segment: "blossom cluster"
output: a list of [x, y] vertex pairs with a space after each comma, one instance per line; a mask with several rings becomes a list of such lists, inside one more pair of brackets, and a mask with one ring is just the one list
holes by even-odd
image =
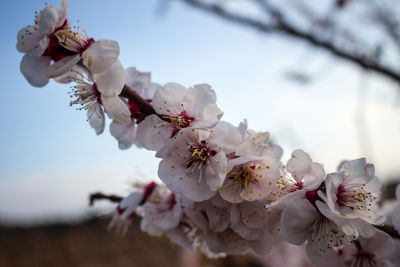
[[[34, 24], [22, 28], [17, 35], [17, 49], [24, 54], [21, 63], [21, 71], [30, 84], [38, 87], [46, 85], [51, 78], [60, 83], [72, 83], [71, 105], [79, 105], [78, 109], [86, 110], [90, 126], [100, 135], [105, 129], [106, 114], [111, 118], [110, 131], [122, 150], [135, 146], [155, 152], [160, 161], [157, 173], [163, 184], [154, 182], [138, 185], [132, 193], [121, 200], [113, 213], [112, 225], [126, 229], [134, 217], [141, 217], [141, 230], [155, 236], [167, 235], [171, 241], [183, 247], [198, 250], [210, 257], [218, 257], [230, 254], [240, 254], [252, 251], [259, 254], [268, 254], [284, 242], [296, 245], [305, 244], [308, 258], [317, 265], [348, 266], [394, 266], [400, 263], [393, 255], [399, 252], [399, 241], [377, 228], [385, 223], [387, 217], [396, 230], [400, 231], [400, 207], [392, 209], [386, 216], [378, 205], [381, 183], [375, 175], [374, 166], [362, 158], [342, 162], [336, 172], [326, 173], [322, 165], [312, 160], [309, 154], [302, 150], [295, 150], [287, 162], [282, 162], [283, 149], [271, 141], [269, 132], [257, 132], [249, 128], [245, 119], [238, 127], [222, 120], [223, 113], [217, 105], [215, 92], [209, 84], [198, 84], [188, 88], [176, 83], [161, 85], [152, 82], [150, 73], [138, 71], [135, 67], [124, 68], [119, 60], [119, 44], [115, 41], [90, 38], [82, 27], [72, 27], [67, 16], [68, 4], [66, 0], [62, 0], [59, 10], [55, 5], [48, 5], [35, 16]], [[136, 94], [143, 102], [152, 108], [152, 112], [144, 112], [142, 105], [127, 95], [126, 91]], [[396, 196], [400, 199], [400, 186]]]

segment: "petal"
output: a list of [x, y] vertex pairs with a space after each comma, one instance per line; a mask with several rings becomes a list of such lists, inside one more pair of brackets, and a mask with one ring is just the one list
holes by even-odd
[[314, 207], [310, 204], [308, 200], [302, 199], [301, 200], [289, 201], [282, 213], [281, 221], [282, 231], [283, 238], [288, 242], [292, 244], [299, 245], [303, 243], [309, 236], [313, 230], [312, 228], [315, 221], [320, 217]]
[[184, 98], [183, 102], [185, 109], [191, 116], [195, 117], [203, 110], [206, 105], [211, 104], [215, 104], [216, 100], [216, 96], [214, 90], [211, 90], [211, 86], [207, 84], [198, 84], [188, 89], [188, 91]]
[[49, 79], [47, 75], [47, 70], [50, 63], [50, 57], [35, 57], [27, 55], [24, 55], [21, 61], [20, 66], [20, 71], [31, 85], [37, 87], [43, 87], [48, 83]]
[[147, 117], [143, 121], [139, 123], [137, 131], [137, 138], [140, 144], [145, 148], [149, 150], [156, 151], [160, 150], [171, 138], [172, 129], [169, 124], [164, 122], [156, 115], [151, 115]]
[[110, 68], [103, 72], [99, 73], [94, 73], [93, 78], [95, 82], [100, 93], [105, 96], [118, 96], [122, 91], [126, 81], [126, 74], [124, 69], [120, 61], [116, 60], [111, 66]]
[[189, 177], [182, 177], [184, 178], [179, 180], [181, 190], [184, 196], [191, 200], [198, 202], [210, 199], [212, 197], [216, 194], [217, 191], [211, 191], [209, 186], [205, 178], [200, 176], [199, 179], [192, 179]]
[[149, 88], [150, 86], [151, 74], [150, 72], [142, 72], [138, 71], [135, 67], [130, 67], [126, 69], [126, 71], [127, 79], [126, 84], [131, 88], [137, 92], [140, 96], [146, 99], [145, 93]]
[[400, 202], [400, 184], [398, 184], [396, 188], [395, 194], [398, 201]]
[[212, 129], [212, 132], [210, 138], [211, 141], [221, 147], [227, 154], [233, 152], [236, 147], [241, 143], [242, 139], [240, 132], [231, 124], [225, 121], [219, 121], [217, 125]]
[[292, 157], [287, 163], [287, 171], [291, 173], [296, 180], [300, 180], [303, 178], [304, 174], [308, 172], [310, 170], [310, 166], [312, 162], [312, 161], [309, 155], [302, 150], [296, 150], [292, 153]]
[[211, 191], [215, 191], [219, 189], [222, 185], [224, 181], [226, 174], [227, 164], [227, 160], [224, 152], [220, 151], [215, 155], [211, 158], [209, 162], [210, 164], [206, 169], [206, 179]]
[[391, 236], [390, 236], [386, 233], [380, 230], [376, 230], [376, 232], [374, 236], [370, 238], [366, 238], [360, 237], [360, 239], [359, 240], [363, 249], [373, 254], [378, 257], [385, 257], [390, 255], [393, 251], [395, 247], [395, 245], [394, 241]]
[[56, 6], [53, 4], [46, 6], [40, 13], [39, 28], [39, 32], [44, 35], [48, 35], [48, 34], [52, 33], [57, 25], [58, 17], [58, 12]]
[[97, 135], [101, 134], [104, 130], [105, 124], [105, 118], [104, 113], [101, 107], [101, 105], [96, 103], [89, 107], [87, 111], [87, 115], [90, 126], [95, 129]]
[[349, 238], [341, 231], [335, 223], [322, 217], [315, 223], [312, 235], [308, 239], [306, 250], [307, 250], [307, 255], [312, 262], [318, 262], [325, 258], [327, 254], [334, 247], [339, 247], [346, 244], [350, 242]]
[[142, 198], [142, 194], [143, 193], [135, 191], [137, 192], [133, 192], [127, 196], [128, 197], [123, 198], [119, 205], [120, 207], [123, 211], [121, 215], [121, 219], [127, 219], [132, 213], [136, 211], [136, 209], [139, 205], [143, 197]]
[[55, 81], [61, 83], [70, 83], [70, 82], [83, 79], [83, 77], [88, 77], [88, 74], [87, 69], [77, 65], [74, 66], [74, 67], [67, 72], [60, 76], [54, 78]]
[[207, 127], [211, 128], [214, 127], [221, 118], [223, 116], [223, 112], [220, 110], [216, 104], [209, 104], [204, 107], [204, 108], [198, 115], [193, 122], [192, 126], [195, 127]]
[[120, 97], [116, 96], [112, 96], [108, 97], [108, 96], [101, 95], [101, 101], [103, 105], [105, 110], [110, 116], [112, 118], [118, 122], [123, 124], [128, 125], [131, 123], [131, 119], [130, 114], [131, 116], [129, 109], [125, 103]]
[[119, 144], [119, 148], [123, 150], [130, 148], [134, 143], [136, 140], [136, 123], [133, 119], [129, 125], [126, 125], [118, 122], [114, 120], [111, 124], [110, 127], [110, 131], [112, 136], [116, 138]]
[[62, 26], [67, 18], [68, 8], [69, 10], [68, 1], [66, 0], [62, 0], [61, 3], [60, 8], [58, 12], [58, 18], [57, 27]]
[[77, 55], [68, 56], [56, 62], [49, 67], [47, 73], [48, 77], [52, 78], [60, 76], [68, 72], [79, 62], [80, 58], [80, 57], [77, 53]]
[[95, 73], [99, 73], [105, 71], [110, 68], [113, 63], [118, 59], [119, 53], [120, 51], [118, 42], [110, 40], [101, 39], [97, 41], [84, 51], [82, 55], [83, 63], [91, 72]]
[[31, 26], [28, 26], [23, 28], [18, 32], [17, 37], [17, 43], [16, 47], [18, 51], [24, 53], [28, 54], [32, 56], [41, 56], [45, 51], [49, 43], [49, 38], [48, 38], [37, 31], [35, 27]]
[[160, 114], [164, 114], [167, 109], [171, 109], [173, 107], [178, 109], [177, 111], [173, 110], [174, 114], [178, 115], [183, 109], [181, 106], [184, 97], [187, 92], [186, 88], [179, 84], [175, 83], [167, 83], [156, 91], [153, 98], [152, 104], [156, 111]]

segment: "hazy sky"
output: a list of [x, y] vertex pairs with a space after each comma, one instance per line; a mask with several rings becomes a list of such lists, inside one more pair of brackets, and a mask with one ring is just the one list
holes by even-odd
[[[292, 150], [302, 148], [311, 154], [314, 161], [321, 162], [330, 173], [341, 160], [366, 156], [368, 161], [375, 163], [377, 174], [384, 179], [400, 173], [398, 161], [400, 157], [400, 115], [398, 87], [380, 77], [370, 76], [366, 79], [358, 68], [346, 62], [333, 59], [329, 54], [291, 39], [265, 35], [227, 23], [175, 2], [161, 15], [157, 0], [90, 1], [70, 0], [69, 17], [73, 25], [78, 21], [94, 39], [113, 39], [120, 43], [120, 58], [125, 67], [134, 66], [143, 71], [151, 71], [153, 80], [161, 84], [172, 81], [188, 86], [199, 83], [210, 83], [217, 93], [217, 103], [225, 113], [223, 119], [237, 124], [246, 117], [251, 128], [260, 131], [269, 131], [273, 139], [285, 149], [284, 162]], [[141, 179], [150, 180], [156, 178], [158, 162], [151, 152], [135, 148], [125, 151], [118, 150], [116, 142], [107, 129], [98, 137], [86, 122], [86, 113], [69, 107], [68, 86], [50, 82], [45, 88], [34, 88], [27, 83], [19, 70], [19, 63], [22, 56], [15, 48], [17, 31], [22, 27], [33, 22], [34, 12], [44, 8], [44, 1], [1, 0], [0, 5], [0, 24], [2, 28], [0, 47], [1, 54], [0, 75], [2, 83], [0, 113], [1, 128], [0, 181], [0, 220], [39, 221], [49, 218], [72, 218], [94, 211], [86, 208], [88, 193], [98, 190], [108, 193], [129, 193], [129, 183]], [[300, 86], [284, 79], [284, 71], [303, 69], [315, 78], [311, 85]], [[360, 132], [368, 144], [360, 147]], [[361, 117], [364, 122], [361, 131], [356, 130]]]

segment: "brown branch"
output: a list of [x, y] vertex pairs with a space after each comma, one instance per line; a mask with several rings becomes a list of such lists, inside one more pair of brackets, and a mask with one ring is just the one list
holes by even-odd
[[113, 203], [119, 203], [123, 198], [119, 196], [115, 195], [106, 195], [102, 193], [98, 192], [97, 192], [89, 195], [89, 205], [92, 206], [93, 206], [96, 201], [106, 199], [104, 200], [108, 200]]
[[150, 103], [149, 103], [144, 99], [135, 91], [125, 84], [124, 87], [120, 95], [122, 97], [124, 97], [128, 99], [134, 103], [139, 107], [140, 111], [143, 115], [145, 117], [156, 113], [154, 109]]
[[305, 41], [315, 46], [330, 52], [336, 56], [351, 62], [364, 69], [373, 71], [393, 80], [400, 83], [400, 74], [366, 57], [365, 55], [353, 53], [346, 51], [328, 41], [321, 39], [309, 32], [304, 31], [298, 28], [282, 19], [277, 20], [277, 24], [270, 24], [237, 14], [232, 13], [226, 10], [222, 7], [220, 5], [207, 3], [200, 0], [180, 0], [183, 2], [191, 6], [217, 16], [234, 23], [253, 28], [265, 33], [276, 33], [295, 38]]

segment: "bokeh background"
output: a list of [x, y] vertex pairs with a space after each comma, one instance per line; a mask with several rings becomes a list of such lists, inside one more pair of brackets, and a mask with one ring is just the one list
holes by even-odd
[[[269, 131], [273, 140], [284, 148], [284, 163], [294, 149], [302, 148], [312, 156], [313, 160], [323, 164], [327, 172], [334, 171], [341, 160], [363, 157], [375, 164], [377, 174], [385, 183], [400, 177], [400, 90], [399, 83], [370, 71], [363, 70], [351, 62], [333, 56], [328, 52], [301, 41], [277, 34], [267, 34], [229, 22], [201, 11], [180, 1], [152, 0], [120, 0], [110, 1], [88, 0], [70, 0], [69, 18], [73, 25], [80, 24], [95, 39], [114, 39], [120, 43], [120, 59], [125, 67], [134, 66], [142, 71], [151, 71], [153, 81], [162, 84], [173, 81], [188, 87], [198, 83], [209, 83], [217, 93], [217, 105], [225, 112], [223, 119], [237, 125], [246, 117], [250, 128], [259, 131]], [[44, 0], [0, 0], [0, 56], [1, 98], [0, 113], [0, 223], [9, 227], [26, 227], [41, 225], [38, 231], [45, 229], [48, 223], [78, 223], [94, 216], [102, 216], [112, 211], [112, 204], [100, 203], [93, 208], [88, 207], [88, 194], [95, 191], [127, 195], [133, 182], [156, 180], [158, 160], [154, 158], [154, 153], [134, 147], [126, 151], [119, 150], [116, 142], [107, 129], [99, 137], [88, 125], [85, 112], [69, 107], [68, 86], [51, 82], [43, 89], [30, 86], [18, 69], [22, 56], [15, 48], [17, 31], [22, 27], [33, 22], [34, 12], [44, 8]], [[238, 1], [236, 9], [251, 17], [262, 16], [247, 6], [246, 1]], [[384, 58], [400, 74], [400, 61], [391, 56], [396, 50], [390, 47]], [[101, 223], [86, 222], [88, 231], [105, 232], [106, 220], [101, 219]], [[324, 10], [332, 1], [309, 1], [318, 10]], [[31, 235], [19, 230], [4, 231], [2, 236], [16, 237], [10, 233], [19, 233], [21, 239]], [[54, 231], [44, 237], [51, 239], [62, 236], [64, 232]], [[108, 242], [127, 243], [126, 238], [113, 236]], [[146, 239], [144, 235], [129, 235], [129, 239], [134, 243], [135, 236]], [[132, 266], [129, 259], [117, 266]], [[122, 251], [117, 246], [104, 251]], [[400, 14], [400, 2], [396, 1], [395, 5]], [[16, 258], [23, 256], [15, 248]], [[225, 0], [218, 4], [227, 5], [230, 1]], [[4, 238], [2, 245], [11, 244]], [[79, 265], [80, 260], [70, 263]], [[70, 243], [79, 242], [71, 238]], [[152, 239], [153, 244], [160, 244]]]

